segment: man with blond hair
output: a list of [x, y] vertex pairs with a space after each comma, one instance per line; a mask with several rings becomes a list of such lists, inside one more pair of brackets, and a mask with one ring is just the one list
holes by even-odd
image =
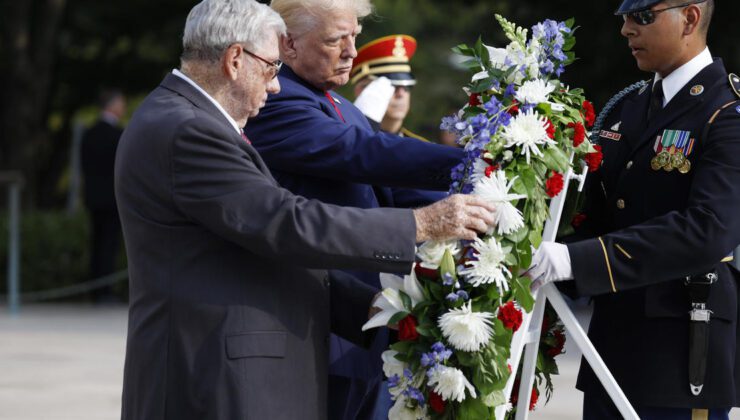
[[[282, 91], [269, 97], [264, 110], [245, 129], [279, 182], [294, 193], [332, 203], [362, 208], [375, 208], [396, 200], [386, 200], [391, 187], [446, 191], [449, 187], [451, 169], [463, 159], [462, 151], [434, 144], [412, 141], [393, 134], [374, 131], [360, 109], [332, 90], [348, 83], [354, 58], [358, 55], [354, 43], [361, 30], [360, 20], [371, 13], [372, 7], [368, 0], [272, 0], [271, 5], [286, 21], [287, 32], [280, 40], [280, 55], [285, 64], [279, 75]], [[369, 352], [335, 336], [332, 337], [329, 388], [329, 419], [386, 419], [391, 399], [383, 383], [381, 353], [388, 347], [388, 331], [382, 328]], [[372, 287], [380, 286], [378, 272], [352, 272]]]
[[360, 345], [370, 340], [361, 330], [377, 291], [341, 272], [326, 272], [327, 268], [397, 271], [410, 271], [416, 241], [454, 237], [472, 238], [492, 224], [491, 207], [472, 197], [458, 195], [418, 210], [345, 208], [299, 197], [279, 187], [240, 127], [257, 114], [269, 93], [278, 93], [278, 37], [286, 28], [276, 12], [252, 0], [204, 0], [192, 9], [185, 24], [180, 70], [175, 70], [143, 101], [120, 140], [115, 167], [115, 189], [129, 261], [130, 305], [121, 419], [224, 420], [323, 420], [327, 418], [326, 398], [329, 331], [333, 331]]

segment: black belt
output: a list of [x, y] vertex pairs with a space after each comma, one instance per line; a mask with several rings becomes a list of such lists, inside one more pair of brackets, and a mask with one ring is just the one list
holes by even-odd
[[685, 281], [688, 288], [691, 304], [689, 334], [689, 383], [692, 394], [698, 396], [702, 391], [705, 377], [709, 343], [709, 324], [712, 312], [706, 306], [711, 289], [710, 285], [718, 280], [717, 272], [713, 271], [705, 274], [693, 276], [687, 276]]

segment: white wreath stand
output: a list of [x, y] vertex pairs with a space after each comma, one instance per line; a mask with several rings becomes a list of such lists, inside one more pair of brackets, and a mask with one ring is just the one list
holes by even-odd
[[[570, 337], [581, 351], [623, 417], [628, 420], [639, 420], [637, 414], [599, 355], [576, 318], [553, 283], [549, 283], [533, 294], [536, 300], [531, 313], [524, 313], [522, 325], [512, 339], [511, 356], [509, 362], [512, 368], [512, 373], [503, 392], [509, 401], [521, 358], [525, 348], [523, 368], [519, 390], [516, 420], [524, 420], [528, 419], [531, 393], [535, 378], [535, 371], [545, 306], [548, 299], [562, 321]], [[571, 179], [579, 181], [579, 191], [582, 190], [588, 168], [585, 167], [582, 174], [574, 174], [570, 169], [564, 180], [563, 192], [551, 200], [549, 212], [551, 216], [546, 223], [543, 235], [543, 241], [555, 241], [558, 227], [565, 203], [565, 199]], [[506, 406], [502, 405], [496, 409], [496, 420], [503, 420], [506, 413]]]

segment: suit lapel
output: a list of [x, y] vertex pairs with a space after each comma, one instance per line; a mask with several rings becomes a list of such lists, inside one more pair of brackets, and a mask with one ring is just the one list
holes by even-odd
[[197, 107], [205, 111], [221, 122], [227, 128], [229, 132], [233, 132], [233, 138], [235, 142], [241, 150], [248, 154], [255, 165], [262, 173], [272, 179], [271, 173], [255, 149], [240, 137], [232, 128], [231, 123], [213, 103], [200, 92], [180, 77], [170, 73], [165, 78], [160, 85], [179, 94], [186, 98]]

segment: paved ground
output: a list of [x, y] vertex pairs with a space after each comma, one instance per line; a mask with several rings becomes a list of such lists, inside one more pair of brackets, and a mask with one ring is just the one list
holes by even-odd
[[[97, 307], [77, 305], [35, 305], [24, 307], [20, 318], [10, 318], [5, 307], [0, 306], [0, 420], [114, 420], [120, 417], [120, 400], [126, 325], [126, 307]], [[555, 380], [556, 394], [547, 406], [537, 408], [529, 417], [533, 420], [563, 420], [580, 419], [582, 396], [574, 387], [580, 355], [569, 340], [565, 355], [559, 357], [561, 374]], [[584, 323], [588, 320], [588, 311], [579, 311], [579, 317]], [[730, 419], [740, 420], [740, 412], [735, 411]]]

